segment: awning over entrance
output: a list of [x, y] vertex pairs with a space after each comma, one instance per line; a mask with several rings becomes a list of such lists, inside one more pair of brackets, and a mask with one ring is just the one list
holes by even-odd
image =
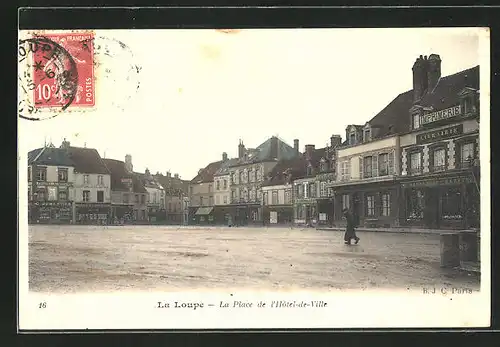
[[195, 215], [207, 215], [211, 213], [213, 209], [213, 207], [201, 207], [196, 211]]

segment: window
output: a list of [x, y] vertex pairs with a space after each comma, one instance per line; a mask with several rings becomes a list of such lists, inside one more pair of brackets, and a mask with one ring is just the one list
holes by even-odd
[[28, 175], [27, 178], [28, 176], [28, 181], [31, 181], [31, 167], [28, 167]]
[[57, 200], [57, 191], [56, 187], [49, 187], [48, 190], [48, 200], [53, 201]]
[[210, 185], [209, 183], [208, 188], [208, 192], [211, 193], [213, 188], [211, 183]]
[[374, 196], [370, 195], [369, 195], [366, 197], [367, 201], [367, 216], [374, 216], [375, 214], [375, 209]]
[[382, 216], [390, 216], [390, 207], [391, 209], [390, 202], [390, 194], [388, 193], [383, 193], [381, 197], [382, 199]]
[[364, 178], [368, 178], [372, 177], [372, 165], [373, 157], [371, 156], [367, 156], [369, 157], [364, 157], [363, 161], [364, 169]]
[[98, 185], [104, 185], [104, 182], [103, 177], [104, 176], [100, 175], [98, 177]]
[[255, 188], [251, 190], [250, 193], [250, 201], [255, 201], [256, 196], [256, 192]]
[[242, 184], [244, 180], [244, 174], [242, 170], [239, 174], [239, 184]]
[[237, 191], [233, 190], [231, 192], [231, 200], [234, 202], [236, 199], [236, 192]]
[[263, 195], [263, 205], [267, 205], [268, 203], [268, 192], [264, 192]]
[[420, 126], [420, 115], [416, 114], [417, 115], [413, 115], [413, 129], [418, 129]]
[[345, 194], [343, 195], [342, 196], [342, 208], [345, 209], [349, 209], [350, 206], [349, 195]]
[[422, 154], [421, 152], [415, 152], [410, 154], [410, 170], [409, 168], [410, 174], [418, 174], [422, 172], [421, 162]]
[[262, 176], [261, 174], [261, 170], [259, 169], [260, 168], [256, 169], [256, 180], [259, 181], [260, 181]]
[[356, 141], [356, 136], [354, 132], [352, 132], [351, 134], [350, 132], [349, 139], [349, 143], [350, 145], [354, 145]]
[[321, 182], [320, 185], [320, 196], [322, 197], [326, 197], [327, 195], [327, 193], [326, 182]]
[[366, 141], [370, 141], [371, 138], [370, 129], [366, 129], [364, 132], [364, 139], [365, 143]]
[[85, 190], [81, 193], [83, 193], [83, 201], [86, 202], [90, 201], [90, 191], [86, 190]]
[[307, 176], [313, 175], [312, 174], [312, 166], [309, 164], [307, 168]]
[[58, 168], [58, 181], [61, 182], [67, 182], [68, 180], [68, 169], [64, 168]]
[[100, 191], [102, 190], [98, 191], [97, 192], [97, 202], [104, 202], [104, 191]]
[[224, 195], [223, 198], [223, 204], [227, 204], [227, 195]]
[[63, 201], [69, 200], [68, 199], [68, 191], [65, 189], [59, 189], [58, 194], [58, 200]]
[[379, 171], [378, 175], [381, 176], [383, 176], [388, 175], [389, 171], [389, 157], [388, 153], [384, 153], [379, 155], [379, 165], [378, 167]]
[[260, 202], [261, 200], [261, 193], [260, 189], [258, 190], [257, 191], [257, 201]]
[[341, 180], [349, 180], [350, 178], [350, 160], [346, 160], [341, 162], [341, 173], [340, 171], [341, 176]]
[[37, 181], [46, 181], [47, 177], [47, 169], [45, 168], [38, 168], [37, 173]]
[[[163, 208], [164, 206], [164, 198], [160, 198], [160, 207]], [[162, 194], [163, 196], [163, 193]]]
[[284, 203], [287, 204], [291, 204], [291, 190], [287, 189], [286, 191], [285, 189], [284, 196], [284, 201], [285, 199]]
[[469, 143], [465, 143], [461, 145], [461, 153], [460, 151], [461, 159], [461, 167], [467, 167], [472, 166], [472, 163], [475, 156], [474, 151], [474, 143], [470, 142]]
[[89, 175], [85, 175], [83, 176], [84, 182], [84, 184], [89, 184]]
[[200, 196], [200, 206], [203, 206], [203, 198], [204, 197]]
[[310, 182], [308, 185], [309, 192], [308, 196], [311, 198], [315, 198], [316, 196], [316, 187], [317, 189], [315, 182]]
[[433, 171], [441, 171], [445, 170], [445, 155], [446, 153], [444, 148], [440, 148], [433, 151]]
[[227, 181], [225, 178], [223, 181], [223, 188], [224, 190], [227, 189]]
[[128, 204], [129, 202], [129, 195], [128, 193], [124, 193], [123, 196], [123, 202]]
[[209, 206], [213, 206], [214, 204], [214, 200], [213, 196], [209, 196]]
[[272, 191], [272, 204], [274, 205], [278, 204], [278, 192], [276, 191]]
[[172, 206], [170, 201], [168, 204], [168, 211], [170, 212], [172, 210]]
[[42, 201], [46, 200], [47, 196], [47, 193], [45, 189], [43, 188], [39, 188], [36, 193], [38, 202], [39, 201]]
[[230, 175], [229, 180], [230, 184], [234, 184], [235, 183], [234, 180], [234, 173], [230, 173]]
[[424, 194], [421, 190], [417, 189], [411, 189], [408, 195], [407, 206], [407, 217], [409, 220], [416, 219], [422, 219], [423, 217], [424, 206], [425, 206]]
[[325, 172], [328, 171], [328, 162], [327, 164], [326, 160], [322, 160], [321, 165], [321, 172]]
[[450, 188], [445, 191], [442, 197], [442, 215], [444, 219], [458, 219], [462, 218], [461, 201], [461, 196], [459, 188]]

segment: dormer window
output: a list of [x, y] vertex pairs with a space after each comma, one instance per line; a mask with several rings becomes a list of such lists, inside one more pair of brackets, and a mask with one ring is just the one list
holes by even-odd
[[320, 167], [322, 172], [324, 172], [328, 171], [328, 164], [324, 158], [321, 161]]
[[418, 114], [413, 114], [412, 116], [413, 120], [412, 118], [413, 129], [416, 130], [414, 129], [419, 129], [420, 127], [420, 115]]
[[312, 174], [312, 166], [309, 164], [307, 168], [307, 176], [313, 175]]
[[354, 145], [356, 142], [356, 136], [355, 132], [351, 132], [349, 135], [349, 143], [350, 145]]
[[364, 140], [362, 141], [366, 142], [371, 140], [371, 129], [365, 129], [364, 132]]

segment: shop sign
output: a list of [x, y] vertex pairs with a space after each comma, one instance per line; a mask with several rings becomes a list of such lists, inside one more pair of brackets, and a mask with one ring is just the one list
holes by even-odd
[[422, 115], [421, 118], [420, 123], [423, 125], [436, 122], [443, 120], [452, 118], [460, 115], [461, 113], [461, 107], [460, 105], [456, 105], [456, 106], [442, 110]]
[[459, 177], [443, 178], [439, 178], [427, 179], [416, 181], [403, 183], [402, 186], [405, 188], [419, 187], [426, 186], [449, 185], [456, 185], [463, 184], [472, 183], [472, 177], [468, 176], [457, 176]]
[[424, 144], [433, 142], [459, 135], [463, 133], [463, 123], [455, 126], [428, 132], [420, 134], [417, 134], [416, 139], [416, 144]]
[[70, 208], [72, 207], [72, 203], [71, 202], [67, 202], [49, 201], [43, 201], [37, 203], [39, 207], [44, 208]]

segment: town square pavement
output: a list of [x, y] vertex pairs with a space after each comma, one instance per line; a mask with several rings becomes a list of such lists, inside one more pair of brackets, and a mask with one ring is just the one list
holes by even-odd
[[125, 226], [73, 226], [31, 225], [29, 229], [29, 272], [30, 290], [41, 292], [78, 292], [123, 290], [146, 291], [152, 290], [217, 289], [238, 288], [272, 290], [290, 289], [325, 290], [350, 289], [394, 289], [417, 290], [430, 286], [453, 286], [479, 290], [479, 276], [454, 270], [440, 268], [440, 244], [439, 235], [375, 232], [359, 232], [360, 245], [344, 246], [342, 232], [299, 228], [284, 228]]

